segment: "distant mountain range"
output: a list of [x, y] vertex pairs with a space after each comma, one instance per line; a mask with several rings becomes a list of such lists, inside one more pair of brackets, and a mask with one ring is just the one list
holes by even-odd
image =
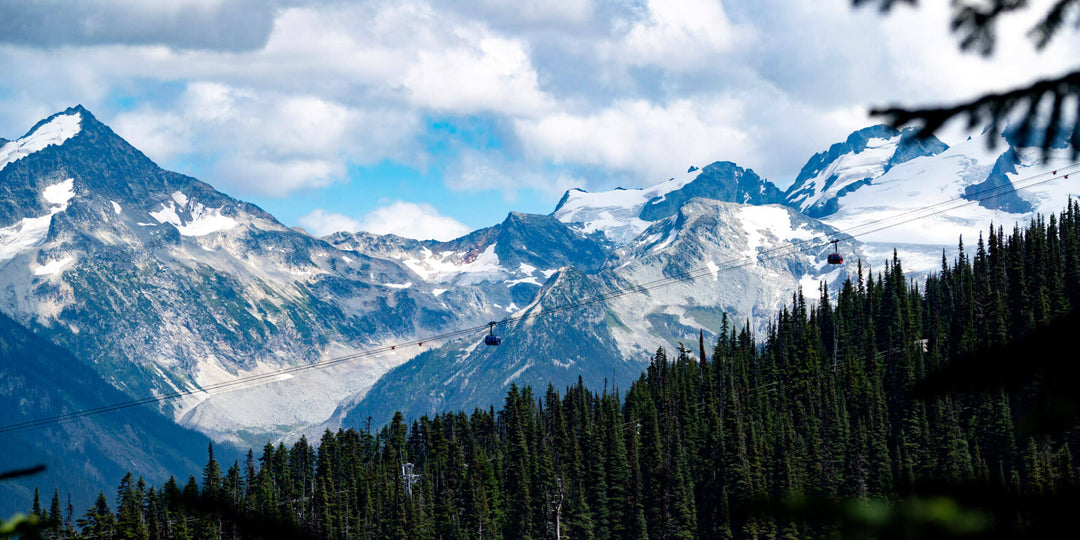
[[[953, 148], [881, 125], [863, 129], [811, 158], [787, 191], [731, 162], [715, 162], [647, 188], [600, 192], [568, 191], [550, 216], [510, 213], [503, 222], [445, 243], [343, 231], [320, 239], [287, 227], [254, 205], [238, 201], [193, 178], [163, 170], [79, 106], [38, 122], [25, 136], [0, 145], [0, 310], [17, 326], [64, 349], [99, 378], [85, 382], [102, 396], [144, 396], [198, 388], [372, 350], [501, 320], [502, 346], [485, 347], [481, 335], [402, 348], [328, 367], [275, 377], [273, 381], [221, 393], [197, 393], [162, 405], [161, 411], [182, 425], [243, 446], [366, 422], [383, 423], [395, 409], [417, 415], [446, 408], [485, 407], [501, 399], [510, 383], [563, 386], [582, 378], [591, 386], [626, 386], [657, 347], [693, 342], [701, 330], [713, 341], [723, 318], [760, 330], [800, 286], [813, 299], [822, 280], [834, 290], [854, 269], [826, 265], [824, 240], [838, 238], [847, 259], [876, 259], [894, 247], [928, 270], [940, 263], [941, 245], [953, 246], [958, 233], [1059, 209], [1069, 190], [1055, 183], [873, 234], [861, 242], [842, 233], [852, 225], [934, 201], [979, 194], [1056, 166], [990, 132]], [[642, 293], [615, 296], [631, 287], [671, 281]], [[30, 404], [53, 400], [45, 389]], [[987, 138], [1000, 142], [996, 152], [986, 151]], [[769, 254], [807, 243], [814, 248]], [[17, 390], [4, 388], [0, 397], [16, 397]], [[3, 415], [5, 425], [25, 417]], [[551, 311], [587, 301], [587, 306]]]

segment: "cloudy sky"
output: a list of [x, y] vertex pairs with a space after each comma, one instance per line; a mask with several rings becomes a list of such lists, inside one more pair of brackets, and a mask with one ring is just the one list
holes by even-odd
[[851, 9], [850, 0], [398, 0], [394, 1], [122, 0], [0, 0], [0, 137], [17, 138], [40, 119], [79, 102], [163, 167], [195, 176], [236, 197], [255, 202], [287, 223], [321, 234], [343, 229], [445, 239], [501, 221], [509, 210], [548, 214], [570, 186], [593, 190], [650, 185], [717, 160], [731, 160], [787, 187], [810, 155], [876, 121], [865, 112], [874, 105], [947, 103], [1075, 69], [1080, 40], [1073, 31], [1037, 54], [1026, 34], [1040, 9], [1008, 19], [994, 57], [960, 53], [948, 31], [948, 2], [921, 2], [919, 8], [899, 7], [884, 17], [874, 8]]

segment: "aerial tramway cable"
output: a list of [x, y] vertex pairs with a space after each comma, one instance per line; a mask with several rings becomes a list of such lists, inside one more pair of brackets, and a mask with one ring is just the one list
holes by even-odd
[[[201, 387], [178, 391], [1, 426], [0, 434], [10, 433], [112, 412], [147, 404], [169, 401], [196, 394], [212, 395], [254, 383], [265, 382], [281, 376], [342, 364], [362, 358], [415, 346], [420, 347], [426, 342], [441, 341], [493, 330], [494, 326], [533, 319], [667, 286], [676, 283], [756, 264], [759, 261], [816, 249], [833, 244], [835, 238], [820, 237], [793, 241], [787, 245], [761, 251], [753, 259], [739, 258], [720, 264], [692, 269], [675, 275], [619, 289], [584, 300], [505, 318], [500, 321], [466, 328], [441, 334], [426, 336], [417, 340], [382, 346], [305, 365], [289, 367]], [[1011, 183], [988, 188], [927, 206], [913, 209], [837, 231], [841, 235], [854, 238], [930, 217], [999, 196], [1025, 189], [1080, 172], [1080, 161], [1057, 169], [1049, 173], [1042, 173]]]

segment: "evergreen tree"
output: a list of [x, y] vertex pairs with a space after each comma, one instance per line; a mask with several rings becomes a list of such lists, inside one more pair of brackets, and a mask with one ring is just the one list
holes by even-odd
[[51, 500], [50, 507], [47, 517], [49, 524], [49, 528], [51, 532], [50, 536], [54, 538], [63, 530], [63, 517], [58, 489], [54, 487], [54, 493]]
[[114, 538], [116, 531], [116, 521], [103, 492], [100, 492], [94, 504], [77, 522], [83, 536], [94, 538]]
[[116, 533], [118, 538], [140, 540], [149, 538], [149, 534], [143, 514], [143, 502], [144, 494], [140, 485], [136, 484], [131, 473], [127, 473], [122, 479], [117, 491], [117, 498], [116, 502], [117, 508]]

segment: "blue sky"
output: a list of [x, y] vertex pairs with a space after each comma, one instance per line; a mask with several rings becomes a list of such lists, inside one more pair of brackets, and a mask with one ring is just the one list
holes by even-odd
[[849, 0], [642, 0], [400, 0], [396, 1], [188, 0], [41, 0], [0, 3], [0, 137], [15, 138], [43, 117], [79, 102], [164, 167], [193, 175], [238, 198], [255, 202], [289, 225], [301, 225], [318, 234], [347, 229], [445, 239], [501, 221], [509, 210], [548, 214], [568, 187], [596, 190], [652, 185], [696, 165], [729, 159], [786, 187], [811, 155], [875, 121], [865, 113], [873, 105], [947, 103], [1074, 69], [1078, 36], [1070, 32], [1039, 54], [1026, 34], [1045, 0], [1001, 27], [999, 52], [990, 58], [960, 52], [948, 31], [949, 3], [924, 1], [917, 9], [901, 5], [885, 17], [872, 8], [852, 9]]

